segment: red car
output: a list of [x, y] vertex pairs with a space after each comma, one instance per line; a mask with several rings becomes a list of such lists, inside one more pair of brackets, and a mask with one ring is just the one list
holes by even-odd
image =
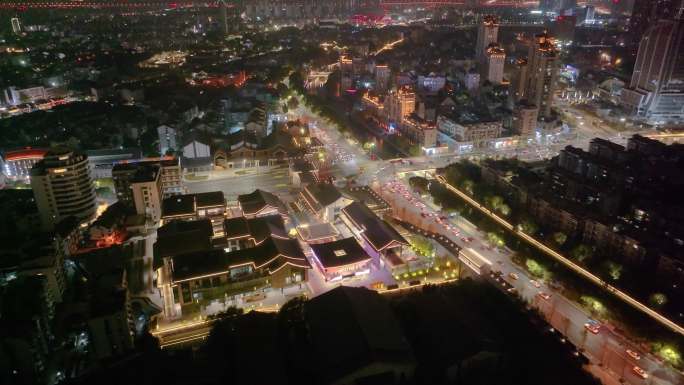
[[585, 329], [589, 331], [594, 334], [598, 334], [600, 330], [601, 326], [597, 322], [593, 321], [590, 321], [584, 324]]

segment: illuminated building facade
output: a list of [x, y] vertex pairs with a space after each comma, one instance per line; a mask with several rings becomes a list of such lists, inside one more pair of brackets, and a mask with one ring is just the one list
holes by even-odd
[[324, 276], [327, 281], [335, 281], [340, 280], [345, 277], [349, 277], [365, 275], [370, 272], [370, 268], [371, 258], [359, 244], [355, 238], [351, 237], [325, 243], [318, 243], [310, 245], [312, 251], [314, 263]]
[[31, 172], [31, 184], [39, 211], [43, 227], [47, 230], [51, 230], [60, 220], [72, 216], [76, 217], [80, 223], [87, 222], [94, 218], [96, 211], [96, 199], [94, 185], [91, 177], [88, 159], [86, 155], [69, 150], [51, 150], [45, 154], [44, 159], [35, 164]]
[[487, 49], [485, 56], [485, 65], [486, 79], [494, 84], [501, 84], [503, 80], [504, 65], [506, 56], [505, 50], [496, 43], [492, 43]]
[[531, 103], [539, 107], [540, 118], [549, 118], [551, 115], [551, 108], [558, 77], [560, 60], [555, 44], [555, 39], [546, 33], [543, 33], [535, 36], [531, 44], [528, 56], [527, 72], [525, 78], [525, 88], [524, 97]]
[[631, 112], [653, 124], [662, 124], [670, 122], [684, 122], [684, 17], [681, 13], [675, 20], [662, 20], [647, 31], [643, 37], [640, 44], [636, 62], [629, 88], [622, 90], [622, 105]]
[[476, 46], [476, 60], [481, 63], [486, 59], [485, 55], [490, 44], [497, 42], [499, 25], [499, 19], [495, 16], [489, 15], [484, 17], [478, 28], [478, 32]]
[[2, 167], [2, 173], [10, 179], [13, 180], [29, 179], [31, 170], [36, 163], [43, 159], [47, 151], [45, 150], [28, 148], [20, 150], [10, 151], [3, 154], [0, 158], [0, 164]]
[[404, 119], [415, 111], [416, 107], [416, 96], [414, 92], [408, 89], [401, 88], [397, 91], [393, 91], [388, 94], [385, 99], [384, 111], [387, 115], [388, 121], [392, 124], [399, 125], [403, 124]]

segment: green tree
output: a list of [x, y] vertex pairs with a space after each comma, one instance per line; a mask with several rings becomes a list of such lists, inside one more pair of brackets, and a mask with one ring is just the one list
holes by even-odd
[[580, 262], [584, 262], [592, 256], [593, 252], [592, 248], [585, 244], [580, 244], [573, 248], [570, 253], [571, 257], [575, 259]]
[[565, 233], [561, 232], [555, 232], [553, 235], [553, 240], [557, 245], [562, 246], [567, 240], [567, 236]]
[[518, 226], [519, 229], [527, 234], [533, 235], [537, 233], [538, 229], [538, 226], [531, 217], [527, 216], [525, 216], [521, 221]]
[[429, 180], [425, 178], [417, 176], [416, 176], [409, 178], [409, 185], [418, 191], [422, 194], [428, 191]]
[[665, 305], [668, 301], [667, 297], [665, 294], [661, 293], [655, 293], [649, 296], [649, 302], [653, 307], [660, 308]]

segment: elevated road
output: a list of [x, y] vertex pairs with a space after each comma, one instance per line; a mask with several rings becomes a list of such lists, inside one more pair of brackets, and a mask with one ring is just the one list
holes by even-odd
[[437, 179], [442, 183], [452, 192], [493, 220], [506, 229], [514, 233], [519, 237], [572, 270], [586, 279], [601, 287], [606, 291], [670, 329], [675, 332], [684, 335], [684, 328], [615, 287], [600, 278], [534, 238], [515, 227], [510, 223], [493, 212], [465, 193], [448, 183], [444, 177], [438, 175]]

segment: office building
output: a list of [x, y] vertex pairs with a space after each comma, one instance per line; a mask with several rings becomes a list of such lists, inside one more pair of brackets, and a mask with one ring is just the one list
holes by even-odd
[[484, 62], [487, 49], [491, 43], [497, 43], [499, 23], [497, 16], [487, 15], [483, 19], [479, 25], [476, 46], [476, 60], [481, 63]]
[[485, 75], [487, 80], [494, 84], [501, 84], [503, 81], [503, 74], [506, 55], [505, 50], [497, 43], [491, 43], [487, 49], [485, 55]]
[[140, 148], [132, 147], [128, 148], [118, 148], [91, 150], [85, 151], [90, 163], [91, 173], [94, 179], [112, 178], [112, 172], [114, 165], [123, 162], [132, 162], [139, 161], [142, 157], [142, 152]]
[[412, 114], [405, 118], [403, 122], [400, 126], [400, 129], [411, 144], [419, 146], [424, 151], [436, 147], [437, 143], [437, 130], [434, 122], [430, 122], [420, 118], [417, 114]]
[[134, 205], [133, 196], [131, 186], [132, 181], [139, 169], [144, 169], [152, 165], [158, 165], [161, 169], [161, 179], [162, 199], [172, 196], [183, 194], [185, 190], [182, 184], [180, 163], [178, 158], [166, 157], [142, 161], [117, 163], [112, 169], [112, 176], [118, 200], [126, 202], [132, 206]]
[[515, 70], [512, 83], [512, 96], [514, 101], [517, 102], [525, 98], [526, 94], [526, 83], [527, 79], [528, 63], [527, 59], [520, 58], [516, 60], [515, 66]]
[[513, 130], [517, 135], [524, 136], [532, 136], [536, 129], [539, 110], [534, 104], [530, 104], [523, 100], [514, 107], [513, 114], [513, 119], [512, 126]]
[[555, 39], [547, 33], [536, 35], [531, 43], [528, 56], [528, 69], [525, 81], [526, 85], [524, 95], [529, 102], [539, 107], [540, 117], [546, 119], [551, 118], [551, 109], [559, 71], [560, 59], [555, 44]]
[[161, 167], [157, 164], [149, 164], [139, 167], [130, 182], [131, 195], [133, 200], [134, 205], [137, 214], [142, 215], [154, 222], [160, 221], [161, 217], [162, 186], [161, 185]]
[[45, 230], [51, 230], [62, 219], [73, 216], [81, 223], [90, 221], [96, 215], [96, 199], [94, 185], [91, 177], [88, 158], [85, 154], [79, 153], [66, 149], [54, 149], [47, 152], [44, 159], [35, 164], [31, 172], [31, 184], [41, 218], [42, 225]]
[[595, 20], [595, 7], [592, 5], [587, 5], [584, 9], [584, 24], [588, 24], [589, 25], [594, 24]]
[[22, 31], [21, 23], [19, 19], [20, 18], [13, 17], [15, 18], [11, 18], [11, 24], [12, 30], [14, 34], [20, 34]]
[[464, 113], [462, 114], [454, 113], [444, 114], [439, 116], [437, 122], [437, 127], [439, 131], [449, 136], [459, 143], [467, 143], [479, 148], [485, 147], [491, 144], [493, 140], [500, 137], [502, 133], [502, 121], [483, 116], [478, 116], [472, 113]]
[[684, 18], [680, 13], [675, 20], [661, 20], [645, 32], [640, 44], [637, 57], [629, 88], [624, 89], [622, 93], [622, 104], [630, 112], [652, 124], [658, 124], [675, 123], [684, 121]]
[[178, 149], [177, 140], [177, 131], [173, 128], [166, 125], [162, 125], [157, 128], [159, 143], [159, 153], [162, 155], [166, 155], [170, 151], [174, 152]]
[[478, 90], [480, 81], [480, 74], [476, 71], [474, 69], [465, 74], [464, 81], [466, 88], [467, 89], [472, 92]]
[[385, 99], [384, 110], [390, 125], [394, 124], [394, 127], [401, 125], [406, 117], [413, 113], [416, 108], [416, 96], [414, 92], [407, 88], [403, 88], [396, 91], [390, 92]]
[[376, 82], [375, 89], [379, 91], [384, 91], [388, 89], [391, 72], [390, 68], [386, 65], [377, 65], [375, 68], [375, 80]]
[[340, 58], [340, 77], [341, 75], [340, 85], [341, 91], [345, 91], [351, 89], [353, 84], [354, 73], [353, 68], [353, 60], [346, 56], [342, 55]]

